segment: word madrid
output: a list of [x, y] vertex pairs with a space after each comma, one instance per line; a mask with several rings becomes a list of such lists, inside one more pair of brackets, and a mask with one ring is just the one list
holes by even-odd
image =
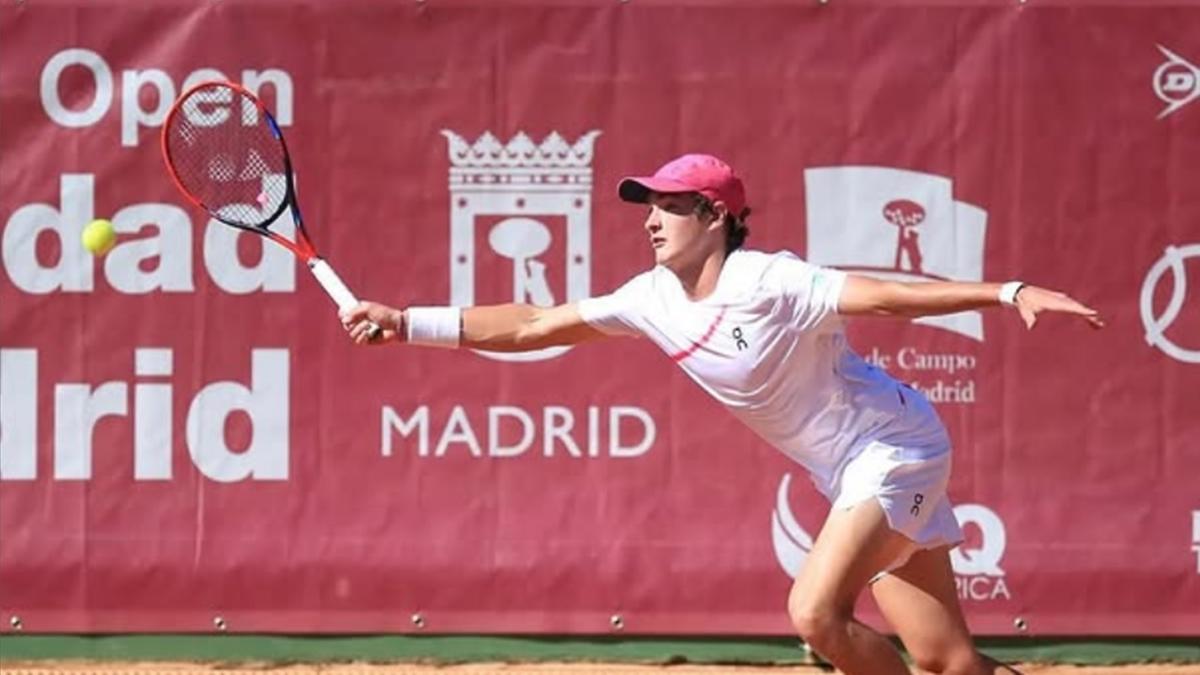
[[[91, 480], [96, 460], [93, 439], [99, 422], [122, 423], [132, 438], [132, 448], [106, 447], [102, 452], [128, 452], [132, 457], [133, 479], [140, 481], [173, 480], [176, 396], [190, 396], [183, 422], [185, 447], [195, 469], [211, 480], [229, 483], [247, 480], [274, 481], [289, 479], [290, 439], [290, 355], [287, 349], [251, 349], [248, 384], [231, 380], [203, 383], [196, 392], [181, 392], [174, 382], [174, 354], [172, 348], [135, 348], [133, 381], [112, 380], [98, 383], [60, 382], [53, 385], [51, 476], [56, 480]], [[491, 405], [477, 410], [456, 404], [440, 414], [423, 405], [404, 417], [390, 407], [383, 407], [383, 455], [391, 455], [397, 440], [410, 439], [418, 456], [437, 458], [461, 452], [469, 456], [499, 458], [551, 456], [629, 458], [643, 456], [656, 441], [656, 424], [648, 412], [636, 406], [589, 406], [579, 410], [549, 404], [535, 413], [515, 406]], [[39, 464], [39, 349], [5, 348], [0, 349], [0, 480], [37, 480], [48, 468]], [[249, 438], [227, 436], [227, 425], [235, 415], [249, 421]], [[101, 465], [113, 466], [112, 456], [106, 456]]]
[[397, 443], [415, 448], [415, 454], [423, 459], [467, 455], [472, 457], [511, 458], [526, 456], [585, 458], [634, 458], [645, 454], [654, 444], [657, 433], [654, 418], [645, 410], [635, 406], [589, 407], [577, 420], [576, 411], [566, 406], [550, 405], [534, 411], [515, 406], [493, 405], [473, 415], [461, 404], [433, 413], [428, 405], [421, 405], [404, 417], [391, 406], [383, 406], [381, 413], [381, 454], [388, 457], [394, 454]]

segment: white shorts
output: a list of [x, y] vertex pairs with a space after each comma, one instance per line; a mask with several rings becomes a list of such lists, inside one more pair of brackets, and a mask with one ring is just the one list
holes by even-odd
[[950, 443], [930, 404], [920, 394], [907, 390], [907, 409], [903, 423], [879, 439], [866, 443], [844, 467], [833, 488], [831, 499], [833, 508], [850, 508], [868, 499], [875, 498], [885, 513], [890, 527], [913, 542], [914, 547], [886, 569], [894, 569], [902, 565], [915, 550], [958, 544], [963, 540], [963, 534], [946, 494], [951, 468]]

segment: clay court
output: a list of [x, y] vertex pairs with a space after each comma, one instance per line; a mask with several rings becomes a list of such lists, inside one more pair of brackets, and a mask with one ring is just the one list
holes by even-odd
[[[568, 675], [632, 675], [644, 673], [669, 673], [681, 675], [731, 673], [793, 674], [808, 675], [828, 674], [836, 671], [813, 666], [745, 666], [731, 665], [560, 663], [523, 664], [519, 663], [484, 663], [460, 665], [378, 664], [315, 664], [302, 666], [269, 664], [202, 664], [181, 662], [139, 663], [73, 661], [69, 662], [14, 662], [0, 665], [0, 671], [6, 675], [358, 675], [419, 675], [435, 673], [449, 675], [480, 675], [488, 673], [520, 674], [527, 673], [546, 675], [557, 673]], [[1136, 664], [1113, 666], [1082, 666], [1025, 664], [1018, 667], [1028, 675], [1200, 675], [1200, 665]]]

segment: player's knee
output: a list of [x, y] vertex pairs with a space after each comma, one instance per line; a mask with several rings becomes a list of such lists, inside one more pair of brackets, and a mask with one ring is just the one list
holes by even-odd
[[800, 603], [790, 603], [789, 612], [793, 627], [799, 636], [812, 648], [819, 653], [827, 653], [829, 649], [845, 632], [847, 619], [831, 608]]

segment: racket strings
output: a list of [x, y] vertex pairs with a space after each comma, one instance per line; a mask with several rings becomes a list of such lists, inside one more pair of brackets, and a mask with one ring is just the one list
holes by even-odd
[[231, 87], [215, 84], [193, 91], [170, 120], [167, 136], [170, 163], [182, 188], [212, 213], [225, 220], [252, 227], [266, 226], [277, 215], [287, 196], [286, 166], [282, 143], [272, 132], [270, 125], [253, 100]]

